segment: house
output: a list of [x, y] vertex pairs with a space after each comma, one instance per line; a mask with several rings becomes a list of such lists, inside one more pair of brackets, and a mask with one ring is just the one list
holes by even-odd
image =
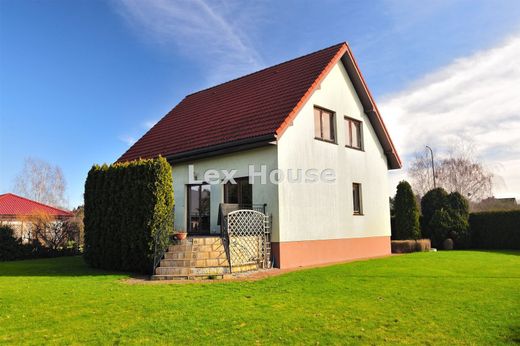
[[14, 236], [22, 239], [23, 243], [33, 239], [32, 230], [34, 218], [41, 218], [43, 215], [46, 219], [53, 220], [67, 220], [75, 216], [73, 213], [62, 209], [57, 208], [10, 193], [3, 194], [0, 194], [0, 224], [6, 224], [12, 227], [15, 232]]
[[[120, 157], [119, 162], [143, 158], [165, 156], [172, 165], [175, 200], [175, 230], [187, 230], [189, 235], [219, 234], [219, 206], [222, 202], [259, 207], [272, 217], [271, 246], [275, 266], [283, 268], [328, 263], [390, 254], [390, 222], [387, 180], [387, 170], [401, 168], [401, 162], [380, 114], [347, 43], [341, 43], [186, 96], [183, 100]], [[235, 184], [224, 178], [232, 172]]]

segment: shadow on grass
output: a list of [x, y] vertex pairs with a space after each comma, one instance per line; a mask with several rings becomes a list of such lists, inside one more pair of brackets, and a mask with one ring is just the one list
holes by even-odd
[[475, 249], [473, 250], [469, 250], [472, 251], [478, 252], [491, 253], [507, 255], [520, 256], [520, 250], [508, 250], [490, 249]]
[[39, 276], [43, 277], [48, 276], [68, 276], [72, 277], [85, 276], [105, 276], [109, 275], [134, 276], [134, 274], [126, 272], [120, 272], [97, 269], [89, 267], [85, 262], [82, 256], [72, 256], [68, 257], [62, 257], [43, 259], [36, 259], [13, 261], [0, 262], [0, 277], [34, 277]]

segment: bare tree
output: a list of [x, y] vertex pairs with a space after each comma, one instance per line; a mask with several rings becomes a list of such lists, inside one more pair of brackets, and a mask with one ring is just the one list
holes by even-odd
[[56, 218], [44, 213], [38, 213], [29, 217], [29, 221], [31, 222], [31, 239], [36, 240], [42, 245], [50, 249], [56, 250], [67, 245], [67, 242], [72, 241], [78, 243], [79, 239], [79, 231], [77, 222], [72, 218], [60, 219], [62, 218]]
[[422, 196], [430, 190], [434, 188], [433, 181], [433, 176], [431, 166], [431, 159], [428, 152], [424, 151], [425, 152], [419, 152], [415, 154], [415, 158], [411, 162], [408, 168], [408, 174], [410, 177], [412, 187], [414, 192], [420, 196]]
[[[484, 198], [491, 196], [492, 192], [492, 184], [493, 174], [486, 169], [481, 162], [476, 159], [472, 146], [462, 143], [455, 148], [450, 150], [448, 154], [441, 159], [435, 161], [435, 167], [436, 185], [443, 188], [449, 192], [458, 192], [465, 197], [473, 201], [479, 201]], [[424, 154], [417, 154], [415, 159], [410, 165], [408, 173], [411, 178], [412, 184], [416, 193], [423, 195], [428, 191], [433, 188], [433, 181], [431, 165], [431, 160], [425, 152]]]
[[22, 170], [15, 180], [14, 191], [23, 196], [37, 201], [46, 204], [58, 207], [65, 207], [67, 203], [64, 196], [66, 184], [61, 168], [50, 164], [42, 160], [34, 158], [26, 158]]

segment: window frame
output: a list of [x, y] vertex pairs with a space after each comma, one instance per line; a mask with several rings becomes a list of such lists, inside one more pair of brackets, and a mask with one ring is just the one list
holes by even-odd
[[[345, 119], [346, 124], [348, 124], [348, 132], [346, 132], [346, 141], [345, 147], [361, 151], [364, 151], [364, 145], [363, 126], [363, 122], [360, 120], [352, 118], [353, 117], [344, 116], [344, 121]], [[359, 125], [359, 134], [358, 138], [360, 146], [360, 147], [353, 146], [352, 143], [352, 124], [354, 123]]]
[[[185, 231], [190, 235], [211, 235], [211, 184], [204, 182], [203, 183], [193, 184], [186, 184], [186, 206], [185, 210], [186, 218], [186, 224]], [[199, 211], [202, 198], [202, 189], [205, 185], [209, 187], [209, 195], [208, 216], [207, 214], [208, 222], [208, 230], [203, 230], [193, 231], [191, 221], [192, 214], [191, 213], [191, 198], [190, 189], [195, 186], [199, 187], [198, 193], [198, 197]], [[201, 220], [203, 216], [199, 212], [198, 216], [199, 224], [202, 224]]]
[[[363, 212], [363, 204], [362, 189], [362, 185], [363, 184], [354, 182], [352, 183], [353, 209], [353, 215], [357, 215], [361, 216], [364, 215]], [[358, 202], [359, 205], [357, 209], [356, 207], [356, 199], [355, 194], [356, 188], [357, 186]]]
[[[325, 142], [335, 144], [337, 144], [337, 138], [336, 117], [336, 113], [333, 111], [329, 109], [322, 107], [314, 105], [313, 110], [314, 135], [314, 139]], [[323, 132], [322, 117], [321, 112], [323, 112], [330, 113], [331, 117], [331, 128], [333, 140], [323, 138]], [[320, 129], [321, 137], [317, 137], [316, 134], [316, 128], [315, 113], [316, 109], [320, 111]]]
[[[232, 203], [230, 202], [229, 201], [229, 194], [230, 194], [229, 190], [228, 190], [231, 185], [236, 185], [237, 189], [237, 203], [235, 204], [244, 205], [253, 205], [253, 184], [249, 184], [249, 177], [247, 176], [245, 177], [240, 177], [234, 178], [236, 184], [230, 184], [232, 183], [228, 182], [225, 184], [223, 184], [223, 202], [226, 203]], [[242, 185], [248, 185], [251, 190], [251, 203], [244, 203], [243, 198], [243, 190], [244, 186]], [[247, 182], [247, 184], [243, 183]]]

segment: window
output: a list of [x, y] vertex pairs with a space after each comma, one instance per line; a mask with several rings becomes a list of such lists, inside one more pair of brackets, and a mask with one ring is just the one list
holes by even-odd
[[363, 211], [362, 210], [362, 197], [361, 184], [357, 183], [353, 183], [353, 213], [356, 215], [362, 215]]
[[346, 146], [357, 149], [363, 150], [362, 135], [362, 122], [351, 118], [345, 117], [346, 133]]
[[246, 207], [252, 207], [252, 184], [249, 183], [249, 177], [244, 177], [242, 178], [235, 178], [236, 184], [232, 184], [231, 182], [227, 182], [224, 186], [224, 203], [239, 204]]
[[334, 113], [320, 108], [314, 108], [315, 137], [317, 139], [331, 142], [335, 142], [335, 130]]
[[199, 185], [188, 185], [187, 188], [188, 192], [187, 196], [188, 200], [188, 215], [187, 232], [190, 234], [210, 234], [210, 184], [201, 184]]

